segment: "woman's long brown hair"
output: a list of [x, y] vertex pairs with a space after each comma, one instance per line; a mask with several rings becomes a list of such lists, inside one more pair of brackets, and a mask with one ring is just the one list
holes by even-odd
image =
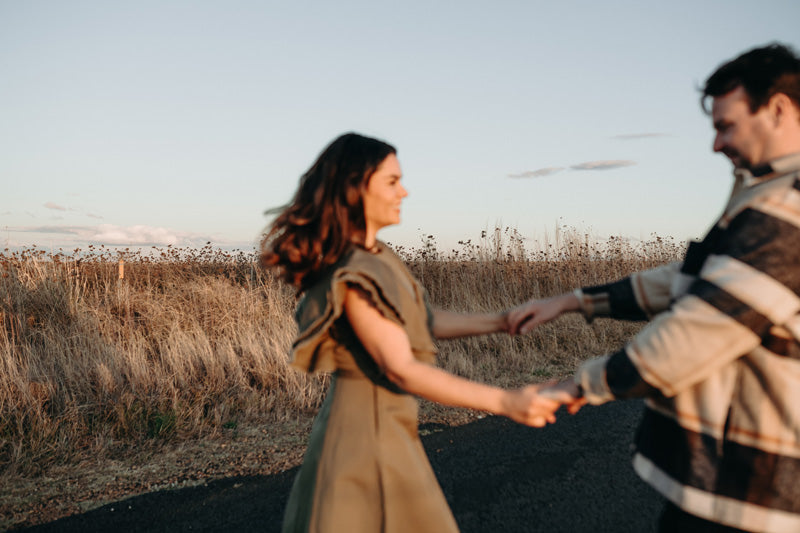
[[387, 156], [397, 152], [394, 147], [382, 141], [352, 133], [346, 133], [329, 144], [306, 173], [301, 176], [298, 188], [292, 201], [286, 206], [272, 212], [279, 212], [262, 239], [260, 261], [265, 268], [277, 268], [281, 278], [303, 291], [316, 281], [323, 272], [341, 259], [357, 243], [363, 243], [366, 229], [362, 195], [370, 177]]

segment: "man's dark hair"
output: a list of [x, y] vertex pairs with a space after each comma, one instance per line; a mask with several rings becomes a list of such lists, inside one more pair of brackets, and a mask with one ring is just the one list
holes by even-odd
[[740, 86], [744, 89], [749, 99], [750, 111], [754, 113], [768, 102], [772, 96], [778, 93], [786, 94], [799, 109], [800, 107], [800, 59], [790, 47], [776, 43], [753, 49], [721, 65], [706, 81], [701, 99], [701, 105], [706, 113], [711, 113], [707, 103], [709, 97], [718, 97], [726, 94]]

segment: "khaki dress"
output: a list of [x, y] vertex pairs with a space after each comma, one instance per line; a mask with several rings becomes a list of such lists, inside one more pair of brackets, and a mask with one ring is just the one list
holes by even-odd
[[348, 286], [358, 286], [383, 316], [402, 326], [408, 334], [414, 356], [419, 360], [432, 364], [436, 350], [430, 331], [431, 317], [424, 291], [408, 271], [402, 261], [385, 245], [379, 243], [375, 253], [358, 248], [349, 254], [324, 278], [307, 291], [298, 307], [296, 315], [300, 331], [293, 348], [293, 365], [305, 371], [334, 371], [329, 391], [314, 423], [304, 461], [295, 480], [284, 515], [283, 532], [371, 532], [434, 532], [439, 533], [459, 530], [428, 461], [417, 432], [418, 401], [388, 381], [354, 334], [343, 312], [344, 298]]

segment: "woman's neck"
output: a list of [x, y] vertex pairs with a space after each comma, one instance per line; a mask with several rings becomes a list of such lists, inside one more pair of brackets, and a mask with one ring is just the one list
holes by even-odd
[[377, 240], [376, 236], [377, 232], [367, 229], [364, 239], [364, 245], [363, 243], [364, 248], [368, 249], [372, 249], [376, 246]]

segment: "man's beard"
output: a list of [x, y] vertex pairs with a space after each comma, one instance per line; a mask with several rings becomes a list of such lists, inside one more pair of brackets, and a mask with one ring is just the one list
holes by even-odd
[[733, 166], [737, 169], [752, 170], [752, 165], [750, 161], [743, 157], [735, 150], [723, 150], [724, 155], [732, 162]]

